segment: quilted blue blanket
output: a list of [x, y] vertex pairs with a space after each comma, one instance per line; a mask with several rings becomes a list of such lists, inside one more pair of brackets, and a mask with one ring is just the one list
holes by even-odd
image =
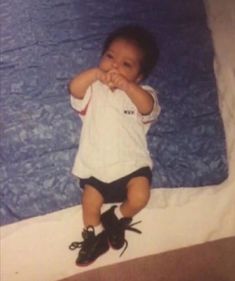
[[153, 180], [153, 187], [175, 187], [189, 186], [194, 187], [221, 183], [227, 176], [227, 166], [223, 125], [218, 106], [215, 78], [213, 72], [213, 49], [202, 0], [177, 1], [165, 0], [128, 0], [86, 0], [2, 0], [0, 5], [1, 15], [1, 52], [0, 143], [1, 224], [5, 224], [72, 206], [81, 203], [77, 180], [71, 176], [70, 172], [78, 144], [81, 122], [70, 106], [67, 88], [68, 82], [75, 73], [97, 64], [103, 40], [109, 32], [118, 26], [128, 23], [138, 23], [148, 28], [156, 35], [160, 49], [160, 57], [158, 65], [153, 73], [146, 82], [158, 89], [162, 112], [158, 122], [152, 127], [148, 135], [149, 147], [154, 161]]

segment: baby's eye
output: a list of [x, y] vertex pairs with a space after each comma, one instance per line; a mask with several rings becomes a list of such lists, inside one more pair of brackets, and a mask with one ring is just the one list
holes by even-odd
[[128, 68], [131, 68], [133, 66], [128, 62], [124, 62], [124, 66]]
[[107, 58], [112, 59], [113, 57], [114, 56], [110, 53], [107, 53], [106, 56]]

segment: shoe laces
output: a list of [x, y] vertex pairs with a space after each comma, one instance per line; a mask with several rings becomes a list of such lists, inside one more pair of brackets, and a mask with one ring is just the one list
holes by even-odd
[[[141, 223], [141, 221], [136, 222], [131, 224], [124, 224], [123, 230], [125, 231], [126, 230], [132, 231], [139, 234], [143, 233], [139, 230], [133, 227], [135, 225]], [[123, 255], [126, 250], [128, 246], [129, 245], [127, 240], [125, 238], [124, 240], [124, 247], [120, 255], [120, 257]]]
[[90, 239], [92, 239], [94, 236], [94, 227], [92, 226], [88, 226], [87, 228], [82, 231], [82, 235], [83, 241], [80, 242], [76, 241], [72, 242], [69, 247], [70, 250], [74, 250], [78, 248], [86, 247], [86, 245]]

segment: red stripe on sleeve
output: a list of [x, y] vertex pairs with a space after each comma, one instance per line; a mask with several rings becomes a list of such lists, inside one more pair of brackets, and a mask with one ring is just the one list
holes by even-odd
[[87, 104], [83, 110], [77, 112], [82, 116], [85, 116], [90, 102], [91, 100], [91, 96], [89, 100], [87, 103]]

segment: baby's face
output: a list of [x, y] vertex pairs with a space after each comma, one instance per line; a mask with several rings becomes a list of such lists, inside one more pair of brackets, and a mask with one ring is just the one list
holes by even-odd
[[141, 60], [142, 58], [142, 54], [140, 50], [133, 44], [124, 39], [117, 39], [112, 42], [110, 46], [103, 55], [100, 61], [99, 65], [100, 69], [104, 71], [104, 72], [108, 72], [112, 70], [116, 71], [123, 76], [130, 82], [139, 82], [142, 77], [140, 73], [141, 68], [140, 67]]

